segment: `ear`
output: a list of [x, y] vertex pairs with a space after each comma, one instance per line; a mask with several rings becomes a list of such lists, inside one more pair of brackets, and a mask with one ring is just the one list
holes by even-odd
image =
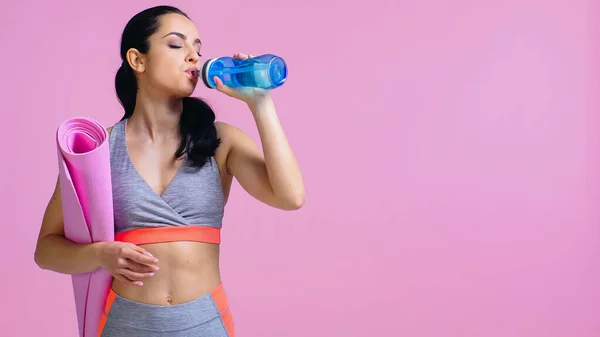
[[145, 60], [144, 55], [134, 48], [132, 48], [128, 50], [126, 54], [126, 58], [130, 66], [133, 70], [135, 72], [136, 72], [140, 73], [145, 71]]

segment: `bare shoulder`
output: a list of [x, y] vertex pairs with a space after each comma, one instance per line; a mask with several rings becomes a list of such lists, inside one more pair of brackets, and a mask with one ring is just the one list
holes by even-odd
[[227, 159], [231, 148], [230, 135], [229, 137], [230, 132], [231, 125], [224, 122], [215, 122], [214, 124], [217, 132], [217, 136], [221, 142], [217, 149], [216, 148], [215, 157], [219, 165], [224, 172], [228, 172], [226, 167]]
[[219, 137], [224, 142], [229, 141], [232, 136], [235, 136], [236, 133], [243, 132], [238, 128], [226, 122], [220, 121], [214, 123], [217, 130], [217, 133]]
[[217, 132], [217, 136], [221, 142], [217, 150], [217, 153], [224, 154], [226, 157], [231, 149], [234, 139], [235, 135], [238, 131], [238, 129], [230, 124], [222, 121], [219, 121], [214, 123]]
[[244, 150], [249, 148], [253, 150], [257, 149], [255, 142], [243, 131], [241, 129], [226, 122], [219, 121], [214, 123], [217, 131], [217, 135], [220, 139], [221, 143], [217, 149], [215, 155], [218, 163], [230, 174], [232, 174], [230, 168], [232, 159], [235, 158], [237, 152], [248, 152]]
[[225, 122], [220, 121], [214, 123], [217, 130], [217, 134], [223, 144], [229, 149], [237, 144], [244, 143], [250, 141], [252, 141], [248, 134], [239, 128], [235, 126]]

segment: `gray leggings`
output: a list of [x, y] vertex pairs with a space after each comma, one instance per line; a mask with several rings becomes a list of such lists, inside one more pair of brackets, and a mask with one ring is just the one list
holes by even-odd
[[232, 317], [227, 298], [222, 285], [221, 285], [209, 293], [189, 302], [168, 306], [153, 305], [136, 302], [117, 295], [111, 290], [107, 300], [105, 314], [100, 323], [101, 337], [208, 337], [235, 337]]

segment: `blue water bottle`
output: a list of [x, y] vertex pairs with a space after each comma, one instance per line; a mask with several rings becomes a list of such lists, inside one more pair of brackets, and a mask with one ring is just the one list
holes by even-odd
[[273, 89], [283, 85], [287, 77], [287, 67], [285, 61], [280, 57], [270, 54], [263, 55], [243, 60], [230, 57], [225, 57], [213, 58], [206, 61], [202, 70], [202, 78], [205, 85], [209, 88], [214, 89], [216, 85], [213, 79], [215, 76], [219, 77], [224, 84], [230, 87], [252, 87], [264, 89]]

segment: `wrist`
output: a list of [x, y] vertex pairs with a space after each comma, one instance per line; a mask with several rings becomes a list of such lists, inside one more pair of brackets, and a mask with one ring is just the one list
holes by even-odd
[[258, 94], [255, 95], [254, 99], [250, 100], [248, 103], [248, 107], [252, 110], [264, 109], [266, 107], [272, 106], [273, 104], [273, 100], [269, 92], [265, 90], [265, 92]]
[[104, 253], [106, 248], [107, 242], [95, 242], [97, 243], [92, 243], [91, 246], [93, 257], [96, 265], [100, 267], [104, 267], [104, 262], [103, 264], [104, 258]]
[[248, 106], [251, 111], [254, 115], [260, 114], [266, 111], [274, 111], [274, 103], [271, 97], [270, 96], [266, 96], [254, 100], [248, 103]]

